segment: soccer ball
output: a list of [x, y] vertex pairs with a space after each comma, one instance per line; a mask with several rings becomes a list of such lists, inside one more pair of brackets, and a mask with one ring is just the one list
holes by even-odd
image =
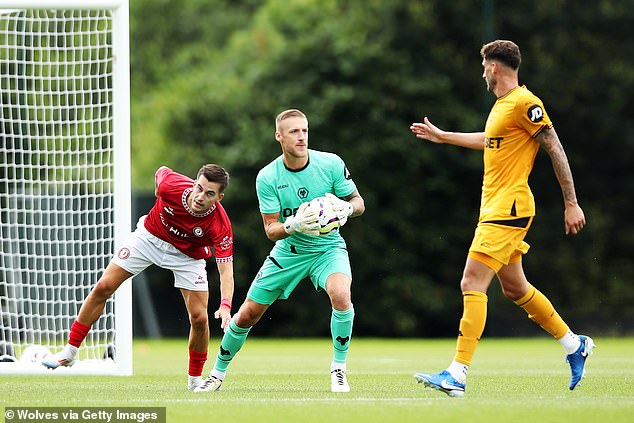
[[338, 217], [334, 213], [331, 202], [325, 197], [318, 197], [310, 201], [309, 206], [312, 212], [317, 210], [320, 235], [327, 235], [339, 228], [341, 224]]
[[51, 351], [47, 348], [43, 346], [39, 345], [30, 345], [23, 351], [20, 357], [20, 361], [30, 363], [39, 363], [47, 357], [51, 355]]

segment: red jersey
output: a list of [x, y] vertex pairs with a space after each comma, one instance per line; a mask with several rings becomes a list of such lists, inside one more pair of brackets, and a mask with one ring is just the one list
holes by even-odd
[[230, 262], [233, 258], [233, 240], [231, 223], [222, 205], [218, 202], [208, 211], [198, 214], [192, 211], [187, 202], [187, 197], [193, 189], [194, 180], [173, 171], [166, 166], [162, 166], [157, 171], [155, 175], [157, 190], [157, 200], [145, 219], [144, 226], [153, 235], [173, 245], [186, 255], [195, 259], [204, 259], [212, 257], [212, 249], [217, 262]]

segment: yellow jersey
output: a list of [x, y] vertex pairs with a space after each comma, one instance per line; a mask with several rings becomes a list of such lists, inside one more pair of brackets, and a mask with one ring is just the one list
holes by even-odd
[[540, 99], [524, 86], [518, 86], [505, 95], [497, 99], [491, 110], [486, 122], [485, 130], [484, 173], [479, 222], [497, 220], [511, 220], [535, 215], [535, 204], [533, 195], [528, 184], [528, 178], [540, 145], [535, 138], [543, 129], [552, 127], [552, 123], [546, 112]]

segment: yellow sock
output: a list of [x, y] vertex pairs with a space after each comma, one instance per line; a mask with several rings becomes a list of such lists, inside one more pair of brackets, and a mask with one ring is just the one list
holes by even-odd
[[463, 294], [463, 302], [464, 304], [463, 315], [460, 321], [459, 330], [459, 335], [457, 340], [456, 353], [454, 361], [464, 364], [468, 366], [470, 364], [475, 352], [476, 347], [485, 327], [487, 311], [487, 303], [488, 299], [486, 294], [476, 291], [465, 291]]
[[559, 339], [565, 335], [569, 329], [567, 325], [555, 310], [551, 302], [538, 290], [529, 284], [529, 289], [526, 295], [514, 302], [528, 313], [528, 317], [539, 325], [556, 339]]

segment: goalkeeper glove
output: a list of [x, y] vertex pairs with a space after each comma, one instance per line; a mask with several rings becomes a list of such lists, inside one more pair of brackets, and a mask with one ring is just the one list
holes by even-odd
[[352, 215], [353, 211], [353, 207], [351, 203], [340, 199], [334, 195], [330, 193], [326, 193], [325, 197], [330, 200], [335, 215], [339, 218], [340, 224], [342, 226], [347, 222], [347, 218]]
[[317, 215], [314, 211], [311, 211], [307, 202], [303, 202], [299, 207], [295, 215], [296, 216], [288, 216], [283, 225], [286, 233], [290, 235], [296, 232], [300, 232], [308, 235], [319, 236], [319, 228], [320, 228]]

